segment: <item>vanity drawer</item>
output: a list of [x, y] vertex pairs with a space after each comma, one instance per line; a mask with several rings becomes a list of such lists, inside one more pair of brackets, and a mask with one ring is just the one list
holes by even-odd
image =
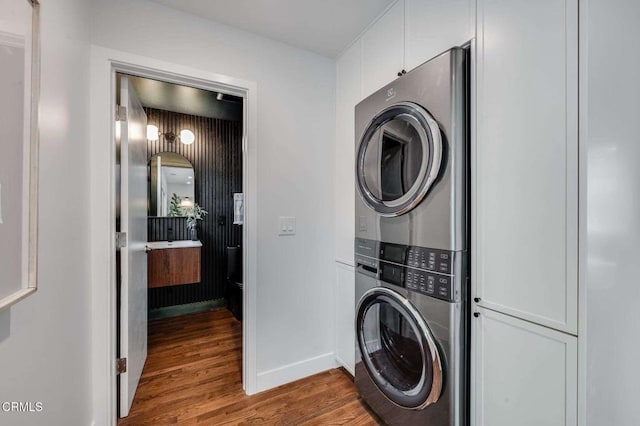
[[190, 247], [186, 248], [178, 248], [154, 249], [148, 252], [148, 287], [152, 288], [168, 286], [198, 283], [201, 281], [201, 247]]

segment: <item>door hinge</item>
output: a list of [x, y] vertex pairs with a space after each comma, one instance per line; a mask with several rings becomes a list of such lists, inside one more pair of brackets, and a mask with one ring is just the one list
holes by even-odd
[[122, 248], [127, 247], [127, 233], [125, 232], [116, 232], [116, 248]]
[[126, 122], [127, 120], [127, 111], [125, 106], [118, 106], [120, 105], [116, 106], [116, 121]]
[[116, 374], [121, 374], [126, 372], [127, 370], [127, 358], [118, 358], [116, 361]]

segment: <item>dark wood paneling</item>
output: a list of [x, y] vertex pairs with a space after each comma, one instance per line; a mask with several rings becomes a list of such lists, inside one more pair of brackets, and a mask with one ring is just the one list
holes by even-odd
[[148, 252], [148, 287], [151, 288], [198, 283], [201, 281], [201, 248], [197, 247], [183, 248], [157, 249]]
[[245, 394], [242, 387], [242, 326], [225, 308], [212, 311], [149, 322], [148, 356], [129, 416], [118, 421], [118, 426], [165, 425], [169, 424], [190, 425], [250, 424], [283, 425], [376, 425], [377, 423], [360, 402], [352, 378], [340, 369], [331, 370], [251, 396]]
[[[194, 165], [195, 179], [195, 200], [210, 213], [199, 227], [199, 238], [202, 243], [202, 283], [170, 287], [149, 289], [149, 309], [223, 298], [225, 285], [226, 247], [241, 245], [242, 231], [240, 226], [232, 225], [233, 217], [233, 193], [242, 191], [242, 124], [238, 121], [230, 121], [194, 116], [149, 108], [145, 108], [149, 124], [156, 124], [161, 132], [173, 132], [178, 134], [180, 130], [186, 128], [192, 130], [195, 136], [195, 142], [191, 145], [185, 145], [179, 142], [169, 143], [161, 136], [158, 141], [148, 141], [148, 158], [160, 152], [174, 152], [184, 156]], [[148, 241], [167, 241], [169, 227], [173, 228], [174, 240], [189, 240], [185, 218], [148, 218]]]

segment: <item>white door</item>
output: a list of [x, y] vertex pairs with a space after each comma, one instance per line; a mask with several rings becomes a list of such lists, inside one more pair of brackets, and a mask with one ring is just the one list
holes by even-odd
[[477, 70], [477, 121], [475, 171], [472, 180], [475, 186], [474, 244], [474, 297], [479, 298], [481, 306], [573, 334], [577, 334], [578, 172], [577, 98], [578, 0], [478, 0]]
[[121, 251], [120, 333], [120, 358], [127, 358], [127, 369], [120, 377], [120, 418], [128, 415], [145, 362], [147, 354], [147, 262], [145, 248], [147, 241], [147, 170], [146, 133], [147, 117], [137, 96], [127, 78], [120, 76], [120, 106], [126, 108], [126, 121], [120, 121], [121, 149], [121, 224], [120, 229], [127, 234], [127, 244]]
[[577, 337], [482, 308], [476, 308], [472, 323], [474, 351], [472, 355], [474, 373], [472, 377], [473, 417], [475, 426], [575, 426], [577, 422]]

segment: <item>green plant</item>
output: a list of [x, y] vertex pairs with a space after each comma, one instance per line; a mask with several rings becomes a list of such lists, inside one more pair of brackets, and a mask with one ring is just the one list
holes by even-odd
[[181, 198], [175, 193], [173, 193], [170, 202], [168, 214], [169, 217], [181, 217], [185, 215], [181, 206]]
[[186, 222], [187, 224], [187, 228], [191, 230], [195, 228], [198, 220], [202, 220], [209, 213], [196, 203], [191, 207], [185, 208], [184, 213], [187, 218]]

